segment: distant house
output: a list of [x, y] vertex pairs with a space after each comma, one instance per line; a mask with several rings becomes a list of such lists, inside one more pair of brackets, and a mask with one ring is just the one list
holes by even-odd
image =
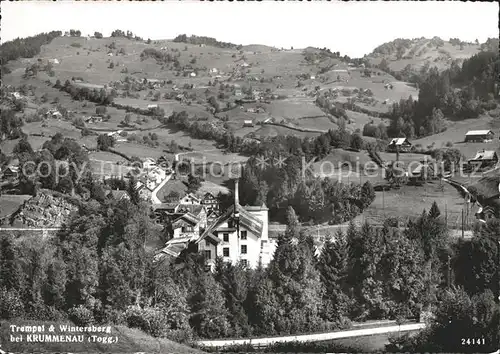
[[490, 167], [496, 165], [498, 162], [498, 156], [496, 152], [497, 151], [490, 150], [486, 150], [482, 150], [477, 152], [475, 156], [471, 159], [468, 160], [468, 164], [473, 167], [481, 168], [482, 167]]
[[214, 73], [214, 74], [218, 73], [218, 69], [216, 68], [212, 68], [211, 70], [210, 68], [210, 73]]
[[53, 111], [51, 112], [47, 112], [49, 113], [51, 118], [56, 119], [61, 119], [63, 117], [61, 113], [58, 111]]
[[310, 78], [311, 80], [315, 80], [315, 76], [313, 75], [311, 75]]
[[262, 122], [265, 124], [268, 123], [273, 123], [274, 121], [274, 119], [275, 118], [271, 117], [266, 119]]
[[411, 171], [409, 171], [409, 182], [412, 184], [418, 184], [422, 183], [431, 178], [434, 177], [434, 170], [432, 164], [430, 164], [426, 162], [422, 162]]
[[127, 191], [121, 190], [112, 190], [111, 192], [110, 190], [107, 196], [108, 198], [112, 198], [117, 201], [126, 200], [130, 200], [130, 197]]
[[473, 131], [468, 131], [465, 136], [465, 142], [487, 142], [492, 141], [494, 137], [494, 133], [490, 130], [471, 130]]
[[249, 64], [245, 62], [244, 62], [240, 65], [243, 67], [248, 67], [251, 65]]
[[150, 110], [158, 108], [158, 105], [156, 104], [151, 104], [147, 106], [147, 109]]
[[244, 127], [254, 127], [254, 123], [253, 120], [244, 120], [243, 128]]
[[200, 205], [201, 203], [201, 202], [200, 198], [199, 198], [194, 195], [190, 193], [191, 194], [188, 194], [179, 200], [179, 204], [183, 204], [190, 205], [188, 204], [195, 205]]
[[23, 96], [18, 92], [12, 92], [10, 95], [10, 97], [14, 100], [18, 100], [23, 98]]
[[388, 152], [397, 152], [395, 151], [404, 152], [410, 152], [412, 147], [412, 145], [408, 140], [407, 138], [396, 138], [392, 139], [387, 148]]
[[212, 193], [208, 192], [202, 197], [201, 202], [201, 204], [205, 206], [207, 210], [207, 212], [210, 212], [214, 210], [218, 210], [219, 208], [219, 202], [218, 200]]
[[235, 90], [235, 96], [242, 96], [242, 91], [240, 89], [236, 89], [238, 90]]
[[195, 72], [191, 72], [189, 75], [192, 77], [196, 77], [196, 73]]
[[383, 104], [388, 104], [389, 103], [389, 99], [385, 99], [383, 102]]
[[90, 116], [84, 119], [85, 122], [88, 123], [101, 123], [103, 120], [102, 116], [98, 115], [94, 116]]
[[174, 221], [172, 225], [173, 233], [173, 238], [181, 238], [188, 237], [193, 241], [198, 238], [200, 231], [201, 223], [201, 219], [194, 215], [189, 212], [179, 217], [179, 218]]
[[54, 58], [55, 59], [49, 59], [48, 61], [53, 64], [58, 64], [60, 63], [59, 60]]
[[140, 198], [146, 201], [150, 201], [151, 200], [152, 192], [146, 185], [145, 183], [141, 181], [137, 181], [136, 186], [136, 190], [138, 193]]
[[152, 158], [145, 158], [143, 162], [142, 161], [143, 167], [143, 168], [148, 169], [150, 169], [156, 167], [156, 161]]
[[155, 88], [153, 87], [157, 87], [161, 86], [162, 81], [158, 79], [144, 79], [149, 86]]
[[112, 54], [111, 52], [106, 55], [112, 57], [113, 56], [113, 52]]
[[117, 139], [123, 131], [124, 130], [120, 130], [116, 131], [107, 133], [107, 136], [114, 137], [112, 138]]
[[19, 174], [19, 166], [14, 166], [10, 165], [12, 166], [8, 166], [3, 170], [3, 174], [2, 174], [4, 179], [17, 178], [18, 178]]

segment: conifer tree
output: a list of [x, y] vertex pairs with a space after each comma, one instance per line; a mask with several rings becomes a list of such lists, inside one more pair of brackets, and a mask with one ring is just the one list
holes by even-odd
[[432, 205], [430, 210], [429, 211], [429, 216], [433, 219], [434, 219], [438, 218], [441, 214], [441, 213], [435, 200]]
[[343, 316], [347, 315], [348, 298], [344, 290], [346, 282], [348, 253], [347, 255], [347, 245], [344, 233], [340, 232], [333, 238], [327, 236], [317, 263], [317, 267], [320, 273], [320, 278], [324, 288], [323, 305], [323, 316], [326, 320], [339, 323], [343, 320]]

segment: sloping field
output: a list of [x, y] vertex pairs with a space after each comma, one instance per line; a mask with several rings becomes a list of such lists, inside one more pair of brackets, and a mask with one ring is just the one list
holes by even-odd
[[280, 126], [270, 125], [267, 124], [262, 126], [262, 127], [255, 131], [255, 135], [258, 137], [274, 136], [283, 135], [290, 135], [297, 136], [302, 138], [307, 137], [313, 137], [319, 135], [320, 133], [303, 132], [288, 128]]
[[155, 158], [155, 159], [165, 154], [161, 149], [154, 148], [144, 145], [124, 142], [122, 143], [118, 143], [113, 149], [122, 153], [130, 157], [134, 157], [135, 156], [143, 159], [148, 157]]
[[66, 353], [70, 352], [79, 353], [135, 353], [139, 352], [150, 353], [177, 353], [181, 354], [194, 353], [202, 353], [201, 351], [163, 338], [154, 338], [137, 329], [134, 329], [123, 326], [111, 326], [111, 331], [110, 335], [117, 339], [116, 343], [97, 343], [87, 340], [90, 336], [95, 335], [99, 337], [104, 337], [103, 333], [85, 333], [86, 339], [81, 343], [58, 342], [36, 343], [29, 343], [25, 341], [18, 343], [13, 342], [9, 340], [11, 333], [9, 326], [10, 324], [23, 325], [36, 325], [38, 326], [45, 325], [47, 329], [52, 324], [56, 329], [55, 334], [63, 334], [57, 329], [64, 323], [52, 322], [17, 321], [12, 323], [6, 322], [2, 323], [0, 335], [2, 344], [2, 349], [18, 353], [38, 353], [42, 352], [47, 353]]
[[[15, 147], [19, 141], [21, 139], [16, 139], [14, 140], [6, 140], [0, 143], [0, 150], [5, 154], [12, 154]], [[47, 137], [29, 136], [28, 141], [33, 149], [34, 150], [38, 150], [42, 148], [43, 143], [50, 139]]]
[[300, 100], [289, 99], [285, 100], [275, 101], [270, 104], [265, 105], [267, 111], [269, 115], [275, 118], [278, 123], [281, 119], [292, 120], [298, 119], [304, 117], [309, 117], [324, 116], [323, 112], [320, 108], [316, 106], [312, 99], [306, 100]]
[[[351, 121], [351, 123], [347, 125], [347, 128], [352, 131], [360, 129], [362, 133], [364, 125], [365, 125], [371, 122], [376, 125], [380, 124], [382, 121], [387, 126], [389, 122], [385, 119], [373, 117], [364, 113], [346, 110], [347, 115]], [[365, 139], [368, 137], [362, 137]]]
[[474, 214], [475, 210], [469, 209], [469, 213], [466, 212], [466, 204], [461, 196], [456, 189], [447, 183], [442, 182], [443, 189], [438, 188], [441, 182], [437, 181], [419, 186], [404, 186], [399, 190], [393, 190], [382, 192], [376, 192], [376, 200], [367, 208], [363, 214], [366, 219], [378, 222], [389, 216], [394, 217], [399, 217], [405, 219], [417, 217], [424, 209], [428, 211], [435, 200], [437, 203], [442, 215], [448, 214], [448, 225], [459, 228], [461, 223], [462, 208], [464, 211], [464, 218], [467, 224], [472, 224], [475, 219]]
[[10, 215], [19, 209], [19, 208], [24, 202], [32, 197], [31, 195], [9, 195], [5, 194], [0, 196], [0, 218], [6, 217], [6, 216]]
[[337, 129], [338, 125], [332, 122], [328, 117], [324, 116], [317, 117], [306, 117], [297, 119], [294, 121], [295, 125], [302, 128], [320, 130], [327, 131], [331, 129]]

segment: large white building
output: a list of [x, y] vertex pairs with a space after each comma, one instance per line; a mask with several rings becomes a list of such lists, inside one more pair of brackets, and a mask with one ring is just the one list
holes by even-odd
[[268, 235], [268, 209], [265, 205], [259, 206], [246, 206], [244, 207], [239, 204], [238, 181], [236, 179], [235, 186], [235, 196], [234, 205], [227, 210], [203, 233], [197, 241], [199, 251], [205, 255], [208, 264], [213, 265], [215, 261], [216, 257], [222, 257], [224, 261], [234, 263], [241, 262], [252, 268], [256, 268], [260, 261], [264, 267], [270, 262], [275, 246], [274, 242], [270, 242]]
[[[239, 203], [238, 180], [235, 180], [234, 204], [224, 212], [202, 232], [198, 236], [195, 241], [199, 251], [203, 253], [209, 266], [213, 266], [217, 257], [221, 257], [226, 262], [236, 263], [241, 262], [251, 268], [255, 268], [261, 263], [264, 267], [268, 265], [273, 255], [276, 245], [276, 241], [268, 238], [268, 209], [265, 205], [259, 206], [241, 206]], [[172, 255], [179, 254], [181, 243], [187, 246], [188, 241], [193, 241], [194, 237], [181, 237], [180, 231], [178, 234], [174, 233], [174, 238], [168, 242], [162, 253]], [[175, 254], [168, 251], [175, 245], [176, 250]]]

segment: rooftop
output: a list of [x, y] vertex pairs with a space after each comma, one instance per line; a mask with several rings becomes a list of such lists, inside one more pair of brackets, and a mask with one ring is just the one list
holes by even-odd
[[470, 160], [468, 161], [479, 160], [489, 160], [494, 159], [496, 152], [492, 150], [484, 150], [477, 152], [475, 156]]
[[394, 144], [397, 145], [401, 145], [405, 143], [406, 142], [410, 143], [409, 142], [407, 139], [408, 138], [393, 138], [390, 143], [390, 145]]
[[471, 130], [466, 133], [466, 136], [475, 135], [483, 135], [490, 134], [488, 133], [494, 134], [491, 130]]

